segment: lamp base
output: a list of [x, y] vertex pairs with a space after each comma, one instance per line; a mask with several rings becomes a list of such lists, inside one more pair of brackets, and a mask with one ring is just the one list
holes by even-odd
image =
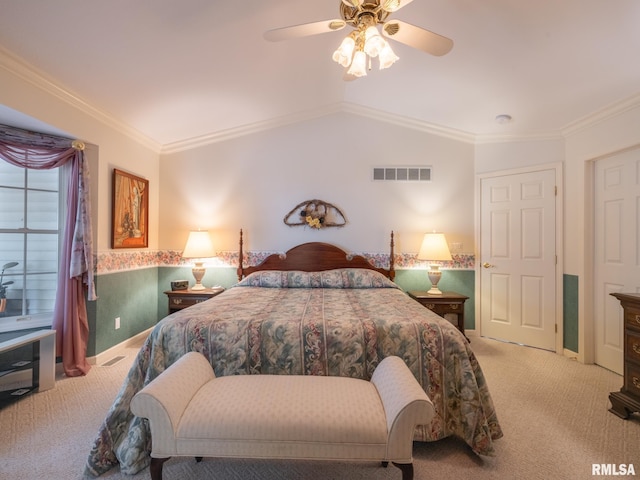
[[439, 269], [439, 265], [431, 265], [428, 274], [429, 279], [432, 285], [430, 289], [429, 289], [427, 293], [433, 295], [442, 295], [443, 293], [438, 289], [437, 285], [441, 277], [442, 272]]
[[196, 291], [201, 290], [205, 290], [206, 288], [201, 282], [207, 269], [203, 267], [203, 262], [196, 262], [195, 266], [192, 269], [192, 273], [196, 281], [195, 285], [190, 289]]

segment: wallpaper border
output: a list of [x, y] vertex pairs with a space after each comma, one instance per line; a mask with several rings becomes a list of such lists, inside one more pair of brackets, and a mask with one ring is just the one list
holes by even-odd
[[[163, 266], [164, 267], [177, 267], [190, 266], [191, 262], [184, 260], [181, 256], [181, 251], [169, 250], [160, 251], [146, 250], [120, 252], [122, 251], [109, 251], [99, 252], [95, 263], [97, 274], [103, 274]], [[440, 262], [442, 269], [465, 270], [475, 270], [475, 254], [452, 254], [453, 260], [446, 262]], [[208, 268], [236, 268], [238, 264], [238, 252], [217, 252], [216, 256], [205, 263]], [[427, 269], [427, 262], [416, 260], [416, 254], [395, 254], [395, 269]], [[389, 254], [373, 253], [358, 253], [366, 258], [375, 266], [381, 268], [388, 268], [389, 262]], [[245, 252], [244, 265], [256, 265], [270, 255], [277, 252]]]

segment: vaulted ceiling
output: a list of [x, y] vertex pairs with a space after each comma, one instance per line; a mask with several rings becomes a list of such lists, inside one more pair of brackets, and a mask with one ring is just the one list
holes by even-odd
[[[0, 0], [0, 47], [67, 92], [160, 145], [166, 146], [347, 108], [475, 139], [525, 137], [559, 134], [586, 120], [640, 101], [640, 2], [636, 0], [415, 0], [391, 16], [454, 39], [453, 51], [439, 58], [390, 40], [400, 60], [387, 70], [372, 69], [367, 76], [354, 81], [343, 81], [343, 70], [330, 57], [350, 29], [275, 43], [263, 39], [265, 30], [339, 17], [339, 0], [241, 0], [229, 1], [203, 0]], [[512, 121], [503, 125], [494, 119], [501, 114], [511, 115]]]

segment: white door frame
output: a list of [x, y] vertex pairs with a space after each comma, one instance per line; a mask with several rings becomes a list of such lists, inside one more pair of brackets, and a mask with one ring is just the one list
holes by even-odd
[[[563, 163], [559, 162], [512, 169], [477, 174], [475, 180], [475, 240], [476, 245], [475, 258], [477, 263], [481, 250], [481, 181], [487, 178], [528, 173], [544, 170], [555, 170], [557, 191], [556, 198], [556, 251], [557, 255], [556, 264], [556, 303], [555, 307], [557, 331], [556, 340], [556, 353], [564, 355], [563, 338], [563, 267], [564, 263], [563, 256], [563, 227], [564, 223], [563, 216], [564, 206], [563, 193], [564, 189], [563, 170]], [[475, 273], [475, 326], [476, 332], [481, 333], [481, 274], [480, 265], [476, 264], [474, 269]]]

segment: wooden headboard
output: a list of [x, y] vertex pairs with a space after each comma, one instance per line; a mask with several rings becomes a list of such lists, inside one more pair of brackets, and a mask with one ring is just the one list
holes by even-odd
[[243, 233], [240, 229], [239, 252], [239, 266], [237, 270], [238, 279], [240, 280], [251, 273], [264, 270], [276, 270], [287, 271], [296, 270], [309, 272], [314, 271], [322, 271], [343, 268], [364, 268], [377, 271], [393, 281], [395, 277], [394, 262], [394, 235], [392, 230], [390, 237], [390, 264], [389, 269], [375, 267], [363, 256], [350, 254], [338, 247], [327, 243], [317, 242], [305, 243], [294, 247], [283, 254], [273, 254], [264, 259], [261, 263], [255, 266], [243, 267]]

